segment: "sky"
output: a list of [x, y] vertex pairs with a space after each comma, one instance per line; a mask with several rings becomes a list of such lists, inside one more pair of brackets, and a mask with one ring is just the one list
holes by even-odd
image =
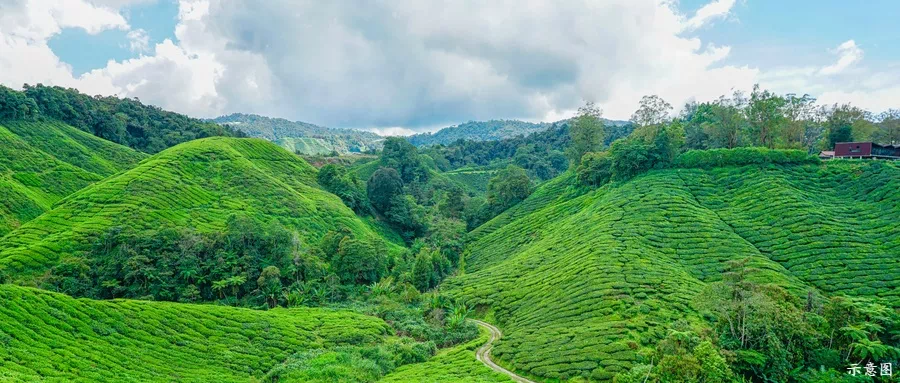
[[850, 103], [874, 112], [900, 107], [900, 30], [896, 25], [900, 2], [893, 0], [844, 1], [840, 0], [541, 0], [449, 1], [403, 0], [363, 2], [348, 0], [0, 0], [0, 84], [19, 89], [25, 83], [74, 87], [86, 93], [138, 98], [144, 102], [196, 117], [212, 117], [236, 112], [253, 113], [335, 127], [359, 128], [394, 134], [431, 130], [472, 120], [507, 119], [553, 121], [569, 117], [587, 100], [600, 104], [607, 119], [629, 119], [642, 95], [659, 95], [677, 108], [689, 101], [709, 101], [738, 90], [748, 92], [755, 84], [778, 93], [809, 93], [823, 104]]

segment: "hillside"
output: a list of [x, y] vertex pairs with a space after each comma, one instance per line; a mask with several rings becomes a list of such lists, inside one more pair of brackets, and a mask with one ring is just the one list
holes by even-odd
[[610, 184], [595, 190], [581, 190], [564, 177], [545, 184], [523, 203], [492, 220], [474, 232], [465, 274], [445, 281], [444, 290], [487, 311], [504, 331], [504, 339], [494, 348], [494, 356], [519, 372], [545, 378], [587, 377], [606, 382], [638, 362], [641, 351], [652, 347], [667, 334], [669, 326], [678, 319], [698, 320], [695, 295], [709, 283], [720, 279], [725, 261], [750, 258], [753, 280], [777, 284], [804, 298], [811, 287], [819, 294], [844, 294], [900, 300], [900, 232], [895, 227], [900, 215], [900, 169], [896, 164], [835, 161], [820, 165], [749, 166], [706, 169], [655, 170], [627, 182]]
[[275, 142], [291, 152], [307, 155], [327, 154], [335, 151], [342, 154], [363, 152], [380, 148], [380, 144], [383, 139], [375, 133], [357, 130], [328, 128], [303, 122], [245, 114], [233, 114], [226, 116], [221, 116], [211, 121], [239, 130], [251, 137], [262, 138]]
[[0, 284], [0, 349], [0, 381], [45, 381], [190, 382], [243, 382], [259, 380], [295, 353], [359, 345], [376, 345], [383, 342], [390, 328], [380, 319], [344, 311], [304, 308], [261, 311], [220, 306], [124, 300], [100, 301], [72, 298], [64, 295], [26, 288]]
[[134, 166], [146, 156], [133, 150], [96, 137], [60, 122], [7, 121], [0, 123], [0, 202], [0, 237], [50, 209], [57, 202], [66, 196], [104, 178]]
[[317, 244], [323, 235], [330, 230], [345, 228], [356, 238], [376, 242], [383, 241], [370, 225], [361, 220], [335, 196], [319, 189], [315, 180], [317, 170], [298, 157], [265, 140], [225, 138], [218, 137], [193, 141], [173, 147], [142, 162], [134, 168], [106, 179], [65, 198], [50, 211], [9, 234], [0, 245], [0, 268], [16, 272], [16, 277], [21, 279], [32, 272], [41, 273], [61, 259], [82, 249], [98, 235], [114, 227], [125, 226], [137, 231], [157, 229], [161, 226], [192, 227], [202, 232], [222, 229], [231, 214], [241, 213], [264, 222], [276, 221], [297, 232], [303, 244]]
[[[472, 121], [457, 125], [444, 128], [434, 132], [422, 133], [410, 136], [407, 138], [413, 145], [421, 147], [437, 145], [448, 145], [459, 140], [484, 141], [493, 141], [513, 138], [519, 136], [526, 136], [530, 134], [545, 131], [554, 124], [548, 123], [533, 123], [517, 120], [490, 120], [486, 121]], [[628, 121], [620, 121], [603, 119], [604, 124], [611, 127], [620, 127], [628, 124]], [[555, 124], [560, 124], [567, 121], [560, 121]]]
[[225, 127], [181, 114], [163, 110], [158, 107], [141, 103], [138, 99], [120, 98], [113, 96], [92, 96], [82, 93], [75, 89], [55, 86], [31, 85], [25, 84], [21, 92], [0, 85], [0, 120], [15, 120], [40, 121], [47, 119], [62, 121], [78, 129], [104, 139], [148, 153], [154, 153], [186, 141], [213, 136], [239, 136], [240, 134]]

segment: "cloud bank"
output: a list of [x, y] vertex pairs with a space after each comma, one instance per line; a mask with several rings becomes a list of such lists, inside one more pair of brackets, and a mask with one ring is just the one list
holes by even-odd
[[[898, 102], [890, 86], [866, 88], [847, 76], [872, 76], [872, 71], [858, 71], [864, 52], [852, 39], [834, 48], [835, 61], [806, 68], [782, 68], [766, 72], [747, 66], [723, 65], [732, 48], [702, 41], [691, 32], [730, 18], [736, 1], [714, 0], [690, 15], [681, 14], [671, 0], [614, 0], [601, 2], [516, 0], [446, 2], [407, 0], [384, 2], [267, 0], [180, 0], [176, 41], [167, 40], [149, 47], [146, 34], [129, 26], [123, 9], [138, 0], [0, 0], [0, 83], [16, 87], [26, 82], [78, 87], [87, 93], [139, 97], [142, 101], [195, 116], [209, 117], [232, 112], [257, 113], [333, 126], [367, 128], [416, 129], [490, 118], [551, 120], [570, 115], [585, 99], [599, 103], [609, 118], [628, 119], [642, 95], [657, 94], [677, 106], [689, 100], [709, 100], [759, 82], [777, 91], [820, 92], [822, 99], [859, 102], [863, 107], [884, 105], [883, 94]], [[129, 46], [142, 55], [77, 76], [47, 46], [48, 39], [65, 28], [82, 28], [90, 34], [113, 28], [129, 31]]]

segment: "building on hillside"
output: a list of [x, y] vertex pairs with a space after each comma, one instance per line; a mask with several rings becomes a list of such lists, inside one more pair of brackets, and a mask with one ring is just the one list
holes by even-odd
[[843, 142], [835, 144], [834, 151], [834, 158], [845, 158], [876, 159], [885, 159], [900, 160], [900, 145], [882, 145], [871, 142]]
[[819, 158], [824, 160], [827, 159], [833, 159], [835, 155], [835, 152], [833, 151], [821, 151], [819, 154]]

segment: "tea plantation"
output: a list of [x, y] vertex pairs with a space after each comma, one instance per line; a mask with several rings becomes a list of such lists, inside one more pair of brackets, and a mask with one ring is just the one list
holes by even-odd
[[382, 383], [410, 383], [414, 382], [427, 383], [507, 383], [512, 381], [509, 377], [491, 370], [475, 358], [476, 350], [487, 342], [490, 334], [484, 329], [480, 329], [480, 336], [472, 341], [439, 352], [426, 362], [403, 366], [378, 381]]
[[0, 237], [50, 209], [52, 205], [64, 197], [106, 177], [134, 166], [146, 156], [129, 148], [101, 139], [59, 122], [8, 121], [0, 124]]
[[390, 328], [380, 319], [344, 311], [305, 308], [262, 311], [220, 306], [122, 300], [100, 301], [72, 298], [65, 295], [9, 285], [0, 285], [0, 351], [0, 381], [25, 381], [210, 382], [246, 382], [260, 379], [274, 367], [296, 352], [308, 350], [325, 350], [341, 346], [380, 344]]
[[720, 279], [725, 261], [748, 258], [755, 271], [750, 278], [780, 285], [803, 298], [812, 287], [817, 294], [834, 292], [896, 299], [900, 282], [900, 232], [896, 227], [900, 217], [900, 167], [887, 163], [833, 161], [819, 165], [757, 165], [706, 169], [688, 168], [652, 171], [626, 182], [609, 184], [595, 190], [579, 189], [570, 173], [547, 183], [520, 204], [474, 231], [465, 273], [445, 282], [444, 291], [492, 313], [505, 335], [492, 351], [497, 360], [518, 372], [542, 378], [565, 379], [580, 377], [605, 382], [633, 365], [642, 349], [653, 347], [676, 319], [697, 320], [695, 296], [706, 284]]
[[[346, 226], [356, 237], [379, 241], [383, 240], [370, 225], [359, 218], [335, 196], [319, 189], [315, 181], [316, 170], [300, 158], [269, 142], [258, 139], [243, 139], [215, 137], [188, 142], [166, 150], [142, 162], [135, 168], [113, 176], [79, 191], [59, 203], [50, 211], [9, 234], [0, 244], [0, 269], [5, 269], [17, 280], [27, 281], [28, 276], [53, 266], [61, 257], [82, 250], [92, 237], [113, 227], [126, 225], [138, 229], [156, 228], [163, 224], [192, 227], [201, 230], [221, 230], [229, 216], [237, 212], [268, 222], [275, 220], [299, 233], [299, 239], [305, 243], [317, 243], [327, 231]], [[397, 245], [389, 244], [389, 249], [400, 249]]]

